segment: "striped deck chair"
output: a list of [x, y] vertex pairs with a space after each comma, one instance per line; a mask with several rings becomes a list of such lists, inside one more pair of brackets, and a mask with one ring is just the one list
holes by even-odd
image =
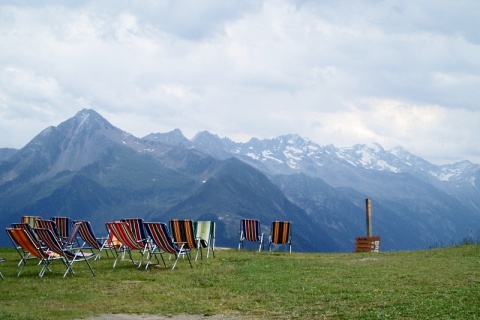
[[126, 222], [129, 226], [133, 233], [137, 242], [141, 243], [144, 247], [144, 251], [147, 250], [150, 245], [148, 236], [147, 235], [145, 231], [144, 224], [145, 223], [143, 219], [139, 218], [128, 218], [123, 220], [121, 220]]
[[287, 221], [274, 221], [271, 228], [271, 232], [269, 236], [269, 251], [271, 251], [273, 244], [280, 245], [288, 244], [289, 248], [289, 252], [291, 253], [292, 246], [291, 241], [291, 222]]
[[196, 261], [198, 258], [198, 253], [200, 250], [201, 257], [203, 260], [202, 248], [207, 248], [207, 258], [208, 258], [210, 250], [212, 250], [213, 257], [215, 257], [215, 253], [214, 249], [215, 245], [215, 221], [194, 221], [194, 225], [195, 236], [197, 243], [197, 248], [198, 248], [196, 256]]
[[[75, 274], [75, 273], [72, 267], [73, 263], [84, 261], [88, 266], [93, 276], [95, 276], [95, 273], [88, 260], [95, 257], [95, 254], [91, 253], [86, 253], [79, 249], [73, 251], [68, 248], [70, 243], [63, 244], [58, 238], [51, 230], [44, 228], [34, 228], [34, 231], [49, 250], [59, 255], [66, 266], [66, 270], [63, 276], [64, 277], [69, 273]], [[78, 232], [79, 226], [77, 222], [72, 229], [72, 233], [69, 239], [71, 242]]]
[[198, 250], [197, 242], [195, 238], [195, 235], [193, 227], [193, 220], [185, 220], [171, 219], [170, 222], [170, 227], [171, 233], [173, 237], [174, 242], [181, 243], [185, 243], [185, 248], [190, 250], [197, 249]]
[[[38, 277], [43, 277], [46, 270], [50, 270], [49, 265], [52, 261], [57, 260], [62, 258], [54, 253], [48, 251], [41, 247], [40, 243], [28, 233], [28, 232], [21, 228], [7, 228], [6, 231], [12, 242], [16, 248], [21, 258], [21, 264], [17, 277], [19, 277], [23, 270], [28, 260], [35, 259], [39, 259], [39, 264], [43, 265]], [[29, 252], [30, 254], [29, 258], [25, 260], [24, 256], [23, 251]], [[20, 251], [19, 246], [22, 251]]]
[[[29, 234], [30, 237], [35, 240], [38, 241], [38, 239], [31, 226], [27, 223], [12, 223], [12, 228], [18, 228], [22, 229]], [[23, 253], [23, 258], [19, 261], [18, 266], [19, 266], [23, 263], [27, 261], [25, 260], [37, 259], [37, 257], [33, 256], [31, 256], [30, 252], [21, 247], [21, 246], [17, 245], [17, 249], [16, 247], [18, 254]]]
[[74, 222], [80, 224], [78, 232], [79, 236], [83, 239], [84, 243], [81, 247], [91, 249], [97, 249], [98, 253], [95, 258], [95, 260], [100, 259], [102, 251], [106, 251], [108, 258], [108, 251], [112, 252], [113, 257], [116, 257], [116, 248], [114, 244], [108, 244], [108, 237], [102, 238], [97, 238], [93, 230], [89, 221], [80, 220]]
[[191, 267], [193, 267], [191, 261], [191, 249], [185, 247], [186, 243], [184, 242], [174, 242], [166, 224], [159, 222], [146, 222], [145, 227], [148, 234], [152, 241], [152, 248], [150, 252], [149, 258], [145, 269], [147, 269], [150, 264], [152, 254], [156, 257], [158, 264], [160, 260], [155, 256], [160, 255], [165, 266], [167, 269], [167, 266], [163, 257], [163, 253], [166, 253], [175, 255], [175, 261], [171, 270], [174, 269], [179, 259], [180, 255], [186, 255], [189, 261]]
[[[6, 260], [6, 259], [0, 257], [0, 263], [3, 262], [7, 261]], [[4, 277], [2, 273], [0, 271], [0, 276], [2, 279], [3, 281], [4, 279]]]
[[35, 228], [41, 228], [48, 229], [57, 237], [59, 241], [64, 242], [62, 238], [61, 238], [55, 222], [51, 220], [42, 219], [38, 219], [35, 224]]
[[238, 250], [244, 249], [244, 241], [256, 242], [260, 243], [259, 247], [259, 251], [261, 251], [263, 247], [263, 241], [264, 235], [261, 231], [261, 226], [259, 220], [251, 219], [241, 219], [240, 224], [240, 229], [239, 231], [240, 235], [240, 239], [239, 243]]
[[[113, 222], [107, 222], [106, 225], [108, 231], [123, 244], [119, 249], [129, 254], [130, 259], [135, 266], [136, 264], [132, 255], [132, 250], [137, 250], [141, 253], [141, 258], [139, 262], [137, 267], [140, 268], [146, 249], [144, 245], [140, 242], [138, 242], [130, 227], [126, 222], [122, 221], [117, 221]], [[118, 253], [114, 263], [113, 268], [115, 268], [117, 262], [120, 254]]]
[[21, 222], [29, 224], [31, 228], [37, 227], [36, 226], [36, 220], [42, 219], [42, 217], [40, 216], [31, 216], [25, 215], [27, 216], [22, 216]]
[[51, 217], [50, 220], [55, 222], [55, 225], [57, 229], [59, 235], [62, 240], [64, 240], [68, 239], [71, 233], [72, 229], [73, 223], [71, 219], [67, 217], [63, 217], [55, 216], [56, 217]]

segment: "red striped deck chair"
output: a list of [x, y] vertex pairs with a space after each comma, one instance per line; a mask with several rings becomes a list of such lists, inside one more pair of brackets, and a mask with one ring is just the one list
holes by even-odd
[[171, 270], [174, 269], [179, 259], [180, 255], [186, 255], [189, 261], [191, 267], [193, 267], [191, 261], [191, 249], [185, 247], [186, 243], [184, 242], [174, 242], [166, 224], [159, 222], [146, 222], [145, 227], [148, 234], [152, 241], [152, 247], [146, 267], [146, 270], [150, 264], [152, 254], [157, 260], [158, 265], [159, 261], [157, 255], [161, 256], [164, 265], [167, 269], [166, 263], [163, 257], [163, 253], [166, 253], [175, 255], [175, 261]]
[[196, 249], [198, 250], [197, 242], [195, 238], [195, 233], [193, 227], [193, 220], [187, 220], [171, 219], [170, 222], [170, 227], [171, 233], [173, 237], [174, 242], [181, 243], [185, 243], [185, 248], [191, 250]]
[[[141, 242], [138, 242], [130, 227], [126, 222], [122, 221], [117, 221], [113, 222], [107, 222], [106, 225], [108, 231], [114, 236], [122, 243], [120, 250], [125, 252], [129, 254], [130, 259], [135, 266], [136, 264], [132, 255], [132, 250], [137, 250], [141, 253], [141, 258], [139, 262], [137, 267], [140, 268], [146, 249]], [[113, 267], [114, 269], [120, 255], [119, 253], [116, 258]]]
[[[46, 270], [50, 271], [49, 264], [54, 260], [62, 259], [61, 257], [41, 247], [40, 243], [28, 233], [28, 232], [21, 228], [7, 228], [6, 231], [12, 242], [16, 248], [21, 258], [20, 265], [19, 263], [20, 268], [17, 276], [20, 276], [28, 260], [37, 259], [42, 266], [42, 268], [38, 276], [42, 278]], [[23, 251], [29, 252], [30, 254], [28, 259], [25, 259], [24, 256]], [[21, 248], [22, 252], [21, 250], [17, 248]]]
[[239, 231], [240, 235], [240, 239], [239, 243], [238, 250], [244, 249], [244, 241], [254, 242], [258, 242], [260, 243], [259, 247], [259, 251], [261, 251], [263, 247], [264, 235], [261, 231], [261, 226], [259, 220], [251, 219], [241, 219], [240, 224], [240, 229]]
[[148, 248], [150, 244], [149, 245], [149, 240], [146, 234], [144, 227], [144, 220], [140, 218], [128, 218], [123, 220], [121, 220], [126, 222], [129, 226], [137, 242], [141, 243], [144, 247], [144, 251], [149, 249]]
[[108, 251], [111, 251], [114, 258], [116, 255], [116, 247], [112, 244], [108, 244], [108, 237], [102, 238], [97, 238], [89, 221], [80, 220], [75, 222], [80, 224], [78, 232], [79, 236], [83, 239], [84, 243], [81, 247], [88, 249], [94, 249], [98, 250], [98, 254], [96, 255], [95, 260], [100, 259], [102, 251], [106, 251], [108, 258]]
[[40, 216], [34, 216], [24, 215], [26, 216], [22, 216], [21, 222], [29, 224], [31, 228], [37, 227], [36, 226], [36, 220], [42, 219], [42, 217]]
[[[95, 257], [95, 254], [91, 253], [85, 253], [82, 249], [72, 250], [68, 248], [70, 244], [69, 242], [65, 246], [52, 231], [48, 229], [44, 228], [34, 228], [34, 230], [37, 235], [46, 246], [49, 250], [57, 254], [62, 257], [62, 260], [66, 266], [66, 270], [63, 276], [64, 278], [68, 273], [75, 274], [75, 273], [72, 267], [73, 263], [84, 261], [88, 266], [93, 276], [95, 276], [95, 273], [88, 260]], [[68, 240], [72, 240], [78, 232], [79, 226], [77, 222], [73, 227], [72, 234]]]
[[36, 219], [36, 225], [34, 229], [37, 228], [43, 228], [48, 229], [57, 237], [59, 241], [63, 242], [62, 238], [61, 238], [57, 228], [55, 222], [51, 220], [42, 219], [38, 219], [37, 221]]
[[71, 219], [67, 217], [63, 217], [55, 216], [56, 217], [51, 217], [50, 220], [54, 221], [59, 235], [61, 239], [65, 240], [68, 239], [71, 233], [72, 229], [73, 223]]
[[289, 252], [291, 253], [292, 246], [291, 241], [291, 222], [287, 221], [274, 221], [271, 228], [271, 232], [269, 236], [269, 251], [272, 251], [272, 244], [281, 245], [288, 244], [289, 248]]
[[214, 249], [215, 245], [215, 221], [194, 221], [195, 238], [197, 242], [197, 248], [198, 248], [195, 261], [198, 259], [198, 252], [200, 251], [201, 258], [203, 259], [202, 248], [207, 248], [207, 253], [206, 257], [208, 258], [210, 250], [212, 251], [213, 257], [215, 257], [215, 253]]

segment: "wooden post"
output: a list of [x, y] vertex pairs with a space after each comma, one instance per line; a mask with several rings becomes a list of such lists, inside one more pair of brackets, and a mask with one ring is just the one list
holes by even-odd
[[380, 236], [372, 236], [372, 224], [371, 199], [367, 198], [366, 201], [366, 215], [367, 233], [367, 237], [357, 237], [355, 244], [355, 252], [380, 252]]
[[367, 237], [371, 237], [372, 235], [372, 230], [371, 211], [371, 200], [372, 199], [368, 198], [366, 200], [366, 214], [367, 232]]

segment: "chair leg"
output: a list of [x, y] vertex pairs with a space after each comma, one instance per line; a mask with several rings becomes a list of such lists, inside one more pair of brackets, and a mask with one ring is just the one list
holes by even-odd
[[95, 276], [95, 273], [91, 265], [88, 260], [85, 256], [83, 252], [81, 253], [82, 255], [84, 260], [87, 264], [89, 268], [92, 273], [93, 276]]
[[201, 260], [203, 260], [202, 244], [201, 246], [200, 241], [197, 246], [197, 250], [195, 260], [196, 262], [198, 259], [198, 254], [200, 251]]

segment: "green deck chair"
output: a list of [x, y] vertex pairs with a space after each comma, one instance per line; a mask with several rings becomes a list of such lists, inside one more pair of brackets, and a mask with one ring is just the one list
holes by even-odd
[[198, 253], [200, 250], [201, 260], [203, 257], [202, 248], [207, 248], [207, 253], [206, 258], [208, 258], [210, 250], [212, 251], [213, 257], [215, 257], [215, 221], [194, 221], [194, 228], [195, 236], [197, 243], [197, 248], [198, 248], [195, 261], [198, 259]]

